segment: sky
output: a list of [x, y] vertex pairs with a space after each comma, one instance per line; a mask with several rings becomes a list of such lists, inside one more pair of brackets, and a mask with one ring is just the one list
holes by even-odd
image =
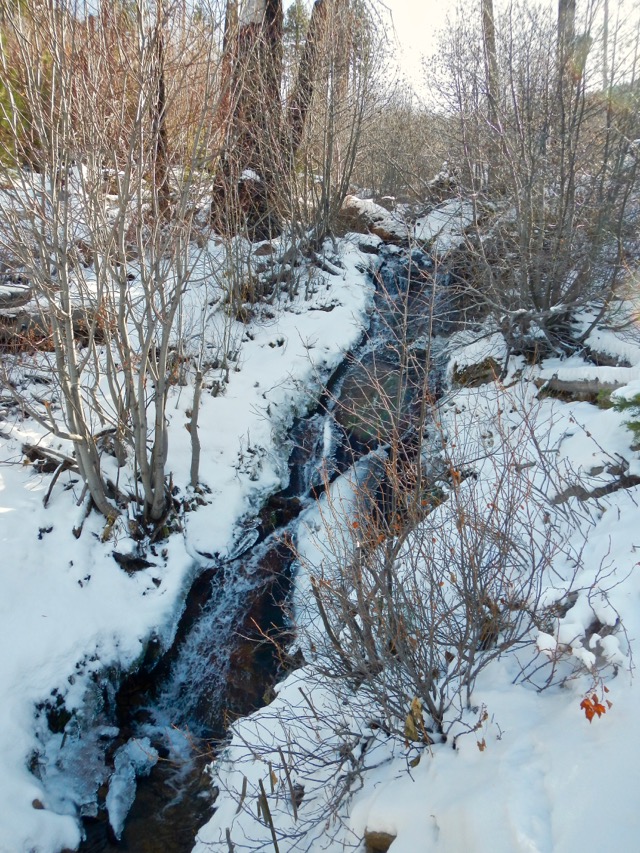
[[[426, 83], [422, 66], [422, 56], [433, 52], [436, 46], [438, 31], [444, 27], [448, 17], [455, 18], [456, 10], [460, 7], [463, 11], [479, 7], [479, 0], [404, 0], [379, 0], [393, 22], [390, 26], [390, 40], [397, 42], [397, 58], [402, 74], [410, 80], [415, 91], [422, 95], [426, 94]], [[640, 15], [640, 0], [609, 0], [610, 32], [614, 29], [616, 20], [630, 29], [638, 26]], [[603, 0], [577, 0], [578, 14], [592, 3], [597, 7], [596, 22], [597, 27], [602, 16]], [[558, 0], [529, 0], [532, 5], [549, 4], [555, 15]], [[508, 0], [494, 0], [496, 15], [508, 5]]]
[[445, 24], [448, 13], [454, 14], [458, 0], [385, 0], [385, 4], [391, 13], [395, 35], [398, 45], [398, 60], [404, 73], [416, 83], [416, 77], [421, 75], [421, 55], [429, 52], [434, 48], [436, 32]]

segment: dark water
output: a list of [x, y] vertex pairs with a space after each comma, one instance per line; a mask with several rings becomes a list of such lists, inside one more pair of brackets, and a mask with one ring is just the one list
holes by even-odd
[[[370, 330], [356, 352], [347, 356], [329, 384], [315, 413], [296, 422], [291, 432], [290, 482], [287, 488], [269, 501], [260, 514], [256, 543], [247, 553], [228, 563], [205, 571], [193, 585], [173, 648], [156, 664], [127, 679], [118, 692], [116, 712], [120, 735], [112, 750], [131, 737], [148, 737], [161, 756], [149, 776], [138, 780], [136, 799], [130, 811], [121, 842], [115, 844], [103, 805], [97, 818], [85, 821], [86, 839], [79, 850], [89, 853], [120, 850], [135, 853], [186, 853], [192, 849], [197, 831], [213, 812], [215, 794], [205, 771], [231, 722], [265, 704], [272, 685], [290, 662], [281, 654], [289, 636], [286, 609], [293, 559], [287, 542], [294, 538], [298, 513], [322, 492], [328, 482], [347, 469], [359, 456], [376, 447], [393, 427], [409, 435], [415, 410], [425, 392], [437, 394], [438, 374], [433, 369], [429, 341], [449, 331], [450, 309], [434, 283], [430, 258], [422, 252], [386, 251], [383, 246], [376, 275], [378, 291]], [[398, 423], [391, 422], [381, 395], [397, 401]], [[402, 350], [410, 344], [413, 354], [408, 360]]]
[[[121, 743], [131, 737], [147, 737], [161, 757], [149, 776], [138, 780], [136, 799], [130, 811], [121, 841], [116, 845], [103, 809], [97, 819], [85, 821], [86, 838], [81, 851], [123, 850], [138, 853], [179, 853], [192, 849], [196, 831], [209, 817], [213, 804], [213, 791], [205, 770], [231, 721], [265, 704], [267, 692], [282, 667], [278, 646], [288, 639], [284, 605], [289, 589], [293, 556], [285, 541], [286, 525], [254, 547], [249, 554], [204, 574], [193, 587], [175, 644], [151, 673], [138, 673], [124, 682], [117, 697], [117, 712]], [[285, 512], [280, 504], [273, 512], [274, 516]], [[289, 512], [299, 512], [300, 505], [294, 504]]]

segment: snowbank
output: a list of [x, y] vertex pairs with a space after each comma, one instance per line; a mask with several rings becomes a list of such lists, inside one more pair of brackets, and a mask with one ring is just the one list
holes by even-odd
[[[452, 459], [466, 460], [476, 481], [469, 484], [489, 501], [506, 463], [529, 483], [529, 497], [513, 510], [535, 519], [534, 538], [551, 530], [561, 544], [540, 580], [540, 620], [525, 646], [497, 657], [479, 675], [469, 709], [451, 708], [446, 721], [447, 741], [424, 746], [387, 735], [376, 719], [376, 707], [363, 703], [358, 690], [336, 693], [330, 682], [319, 677], [312, 662], [282, 683], [273, 704], [234, 725], [232, 743], [210, 770], [221, 791], [213, 819], [200, 831], [194, 853], [228, 850], [228, 838], [241, 849], [269, 847], [275, 834], [280, 851], [363, 850], [365, 835], [375, 831], [393, 839], [392, 853], [487, 853], [580, 853], [585, 849], [635, 849], [640, 828], [633, 780], [640, 757], [637, 683], [631, 677], [640, 634], [640, 537], [637, 520], [640, 489], [622, 478], [637, 459], [623, 413], [585, 403], [540, 399], [534, 379], [567, 370], [610, 382], [612, 369], [578, 364], [547, 364], [540, 373], [517, 361], [503, 381], [449, 392], [439, 414]], [[341, 523], [327, 513], [327, 497], [304, 518], [298, 546], [313, 566], [336, 550], [327, 540], [350, 526], [350, 488], [338, 480], [330, 492], [345, 512]], [[297, 581], [298, 614], [312, 640], [303, 648], [310, 662], [316, 653], [313, 630], [321, 630], [309, 591], [309, 578], [302, 572]], [[487, 340], [478, 346], [462, 341], [451, 357], [467, 364], [487, 356]], [[615, 373], [616, 382], [636, 375], [640, 359], [635, 355], [631, 367]], [[530, 507], [544, 495], [546, 511], [534, 517]], [[585, 710], [594, 702], [600, 711], [590, 719]], [[634, 381], [621, 396], [638, 392]]]
[[[2, 551], [0, 583], [0, 851], [51, 853], [79, 844], [78, 816], [88, 795], [108, 774], [98, 750], [77, 758], [85, 777], [77, 783], [56, 768], [68, 715], [79, 724], [93, 713], [88, 702], [95, 676], [109, 668], [117, 673], [139, 662], [152, 636], [165, 646], [171, 641], [186, 592], [197, 569], [212, 558], [223, 560], [244, 546], [253, 515], [266, 495], [284, 484], [288, 448], [281, 440], [294, 415], [307, 409], [320, 385], [362, 335], [371, 302], [371, 287], [362, 271], [368, 262], [349, 242], [343, 245], [340, 275], [318, 274], [309, 300], [279, 301], [268, 318], [237, 326], [233, 333], [243, 340], [224, 395], [204, 394], [199, 426], [202, 446], [201, 481], [210, 491], [203, 506], [185, 516], [183, 533], [172, 536], [146, 556], [152, 565], [128, 575], [112, 559], [112, 550], [128, 551], [132, 544], [123, 523], [117, 523], [108, 542], [103, 542], [104, 520], [93, 514], [87, 518], [79, 540], [71, 532], [81, 518], [79, 481], [67, 472], [59, 477], [45, 510], [43, 500], [51, 480], [23, 463], [22, 443], [56, 445], [28, 420], [11, 419], [1, 423], [0, 540]], [[190, 436], [185, 428], [192, 392], [177, 386], [168, 408], [170, 428], [168, 471], [183, 494], [189, 481]]]

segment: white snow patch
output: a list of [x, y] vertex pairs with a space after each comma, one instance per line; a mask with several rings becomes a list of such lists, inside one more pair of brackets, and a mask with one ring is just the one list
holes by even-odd
[[430, 244], [431, 251], [438, 254], [444, 254], [463, 243], [465, 231], [474, 221], [474, 212], [473, 205], [469, 202], [464, 202], [455, 199], [444, 202], [425, 216], [417, 220], [413, 229], [413, 238], [419, 242]]

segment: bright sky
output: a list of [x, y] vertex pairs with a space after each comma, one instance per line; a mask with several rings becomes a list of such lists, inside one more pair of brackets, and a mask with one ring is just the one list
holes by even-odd
[[[382, 15], [388, 22], [390, 40], [394, 41], [391, 20], [395, 29], [395, 41], [397, 45], [397, 58], [402, 71], [418, 92], [424, 86], [424, 74], [421, 61], [423, 55], [432, 53], [436, 46], [436, 37], [439, 30], [445, 25], [448, 16], [455, 18], [456, 9], [460, 7], [466, 9], [478, 8], [480, 0], [376, 0]], [[609, 12], [612, 30], [617, 16], [621, 21], [628, 21], [639, 16], [640, 4], [639, 0], [609, 0]], [[578, 0], [578, 11], [587, 7], [588, 3], [596, 3], [602, 9], [603, 0]], [[547, 3], [555, 10], [557, 6], [557, 0], [528, 0], [532, 3]], [[508, 4], [508, 0], [493, 0], [497, 12]], [[285, 0], [285, 8], [293, 1]]]
[[[478, 9], [481, 0], [397, 0], [379, 0], [390, 12], [393, 19], [398, 47], [398, 61], [402, 70], [418, 92], [424, 84], [424, 75], [421, 64], [422, 55], [432, 53], [436, 46], [436, 35], [445, 24], [449, 15], [454, 20], [457, 8], [468, 9]], [[617, 21], [628, 26], [638, 26], [640, 17], [640, 0], [609, 0], [609, 9], [610, 31], [613, 32]], [[585, 11], [592, 2], [597, 9], [596, 26], [599, 26], [604, 6], [604, 0], [578, 0], [577, 6], [578, 12]], [[507, 6], [509, 0], [493, 0], [496, 13]], [[535, 5], [539, 2], [544, 5], [548, 3], [555, 13], [557, 6], [557, 0], [535, 0]]]
[[421, 55], [430, 52], [435, 45], [434, 34], [445, 24], [448, 13], [454, 14], [458, 0], [384, 0], [392, 15], [399, 47], [398, 56], [403, 71], [416, 83], [416, 75], [421, 75]]

